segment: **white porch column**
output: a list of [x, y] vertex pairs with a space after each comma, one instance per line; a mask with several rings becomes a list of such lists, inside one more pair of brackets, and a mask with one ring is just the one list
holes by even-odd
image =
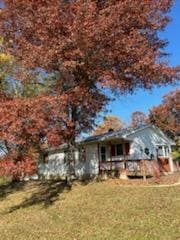
[[169, 150], [169, 158], [168, 159], [170, 168], [170, 172], [172, 172], [173, 174], [174, 170], [174, 165], [172, 157], [171, 146], [168, 146]]
[[163, 157], [167, 156], [166, 155], [165, 150], [165, 146], [162, 146]]

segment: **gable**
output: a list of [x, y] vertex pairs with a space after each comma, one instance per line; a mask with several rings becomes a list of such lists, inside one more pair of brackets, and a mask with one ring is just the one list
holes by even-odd
[[143, 141], [149, 141], [154, 145], [175, 145], [175, 143], [169, 138], [158, 128], [154, 126], [150, 125], [149, 126], [142, 128], [131, 133], [125, 136], [129, 139], [133, 140], [135, 138], [140, 138], [145, 140]]

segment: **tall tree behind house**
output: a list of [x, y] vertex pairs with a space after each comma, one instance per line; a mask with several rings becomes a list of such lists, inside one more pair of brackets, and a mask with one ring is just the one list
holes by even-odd
[[[159, 38], [158, 31], [163, 29], [169, 21], [167, 14], [173, 2], [172, 0], [161, 0], [157, 1], [147, 0], [133, 0], [124, 1], [118, 0], [98, 1], [92, 0], [88, 1], [80, 0], [73, 1], [55, 0], [27, 0], [17, 1], [5, 0], [5, 7], [1, 10], [0, 19], [0, 34], [4, 37], [7, 52], [14, 56], [22, 67], [29, 70], [40, 68], [49, 73], [56, 72], [59, 77], [53, 88], [53, 94], [43, 93], [32, 98], [22, 99], [15, 98], [1, 100], [0, 119], [1, 138], [15, 143], [24, 144], [29, 147], [22, 154], [27, 154], [30, 147], [40, 141], [41, 131], [50, 144], [58, 144], [63, 141], [68, 143], [71, 148], [74, 144], [74, 139], [80, 132], [91, 128], [98, 113], [109, 100], [102, 89], [108, 89], [119, 94], [131, 93], [138, 88], [150, 89], [153, 85], [160, 85], [174, 82], [179, 76], [179, 67], [169, 67], [161, 58], [164, 54], [163, 49], [166, 42]], [[19, 129], [23, 129], [23, 134], [19, 134]], [[3, 116], [8, 116], [9, 122]]]
[[121, 129], [125, 127], [125, 125], [121, 119], [115, 116], [110, 116], [112, 115], [104, 117], [103, 122], [97, 126], [93, 132], [93, 135], [97, 135], [105, 133], [109, 131], [116, 131]]

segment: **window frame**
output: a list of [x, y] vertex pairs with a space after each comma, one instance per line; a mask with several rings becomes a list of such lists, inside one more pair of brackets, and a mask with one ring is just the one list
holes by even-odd
[[[100, 152], [101, 162], [106, 162], [107, 160], [107, 150], [106, 146], [102, 146], [104, 145], [100, 146]], [[105, 152], [102, 152], [102, 148], [106, 149], [105, 150]], [[102, 155], [104, 155], [105, 159], [102, 158]]]
[[[118, 157], [125, 156], [130, 155], [126, 153], [126, 144], [129, 144], [129, 149], [128, 153], [130, 150], [130, 143], [128, 142], [124, 142], [126, 143], [113, 144], [111, 145], [110, 154], [111, 152], [111, 157]], [[122, 154], [119, 154], [118, 156], [118, 149], [117, 148], [120, 144], [122, 147]], [[112, 148], [114, 148], [114, 150], [113, 150], [115, 154], [112, 154]]]
[[82, 147], [79, 147], [78, 152], [79, 150], [79, 162], [86, 162], [86, 148], [84, 146], [80, 146]]
[[64, 155], [64, 159], [63, 160], [64, 164], [67, 164], [68, 162], [68, 151], [66, 150], [63, 151]]
[[[157, 148], [157, 156], [160, 157], [169, 157], [170, 151], [169, 152], [169, 147], [166, 145], [158, 145]], [[161, 152], [161, 154], [158, 153]]]
[[[124, 144], [117, 144], [116, 147], [116, 157], [123, 156], [124, 156], [125, 151], [124, 146]], [[118, 146], [121, 146], [120, 150], [122, 150], [119, 152], [123, 154], [118, 154]]]

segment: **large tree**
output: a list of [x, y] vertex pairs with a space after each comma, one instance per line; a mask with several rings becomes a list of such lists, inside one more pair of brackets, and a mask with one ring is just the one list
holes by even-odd
[[164, 96], [162, 102], [159, 106], [153, 107], [150, 111], [149, 116], [149, 120], [151, 123], [156, 125], [169, 135], [171, 137], [175, 139], [179, 136], [180, 132], [180, 89], [176, 89], [176, 90], [170, 92]]
[[[158, 31], [164, 29], [169, 20], [167, 14], [173, 2], [172, 0], [140, 0], [91, 0], [87, 1], [81, 0], [9, 0], [4, 0], [4, 7], [0, 14], [0, 34], [4, 37], [8, 54], [14, 56], [20, 65], [28, 71], [35, 71], [40, 68], [47, 73], [56, 73], [58, 78], [50, 93], [44, 92], [33, 97], [21, 99], [17, 98], [3, 99], [0, 110], [1, 114], [0, 119], [1, 139], [11, 141], [16, 145], [19, 140], [19, 136], [21, 131], [22, 143], [34, 145], [34, 138], [37, 142], [44, 138], [55, 143], [60, 142], [59, 138], [70, 146], [74, 145], [75, 137], [82, 131], [91, 127], [97, 112], [101, 110], [107, 100], [105, 93], [102, 89], [107, 88], [117, 93], [125, 93], [130, 92], [140, 87], [148, 89], [155, 85], [171, 83], [178, 78], [179, 69], [168, 66], [162, 58], [165, 54], [163, 50], [166, 42], [159, 38]], [[27, 77], [20, 73], [21, 82], [27, 81]], [[3, 117], [8, 115], [8, 120]]]
[[116, 131], [121, 129], [126, 126], [125, 125], [120, 118], [119, 118], [115, 116], [110, 116], [112, 115], [104, 117], [103, 122], [97, 126], [93, 132], [93, 135], [97, 135], [105, 133], [109, 131]]
[[147, 123], [147, 116], [145, 115], [146, 114], [140, 111], [136, 111], [132, 113], [131, 117], [131, 121], [130, 126], [134, 128], [137, 127], [141, 126]]

